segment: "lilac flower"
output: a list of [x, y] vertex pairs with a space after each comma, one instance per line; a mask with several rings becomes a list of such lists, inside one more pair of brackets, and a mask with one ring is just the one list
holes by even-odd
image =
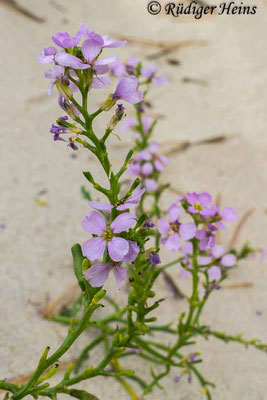
[[111, 262], [110, 263], [102, 264], [96, 264], [91, 267], [85, 272], [85, 276], [86, 280], [90, 283], [91, 286], [96, 287], [100, 287], [104, 285], [104, 284], [107, 280], [109, 276], [110, 271], [113, 270], [117, 285], [119, 291], [121, 287], [121, 284], [126, 277], [127, 275], [127, 270], [126, 268], [122, 268], [119, 263], [115, 263]]
[[132, 193], [122, 204], [117, 207], [117, 210], [122, 211], [133, 208], [139, 204], [142, 197], [145, 191], [144, 187], [142, 190], [141, 185], [138, 185], [133, 191]]
[[[142, 196], [145, 191], [144, 187], [142, 190], [140, 183], [133, 191], [131, 195], [127, 198], [125, 200], [122, 204], [116, 207], [117, 211], [122, 211], [133, 208], [139, 204]], [[96, 201], [90, 201], [89, 204], [92, 208], [99, 210], [108, 211], [115, 207], [113, 205]]]
[[[138, 122], [135, 118], [131, 117], [129, 117], [124, 119], [123, 124], [121, 127], [120, 132], [124, 134], [125, 133], [126, 133], [131, 129], [135, 128], [138, 124]], [[151, 126], [152, 126], [153, 118], [148, 116], [142, 116], [141, 120], [142, 124], [143, 131], [146, 133], [150, 130]]]
[[107, 37], [109, 36], [102, 36], [91, 30], [87, 27], [85, 23], [81, 23], [80, 26], [80, 30], [85, 37], [89, 39], [94, 39], [101, 43], [103, 49], [104, 48], [118, 48], [126, 45], [127, 43], [127, 41], [117, 41], [117, 43], [114, 39]]
[[74, 37], [72, 37], [66, 32], [58, 32], [56, 35], [52, 36], [52, 39], [55, 44], [64, 49], [67, 48], [71, 48], [78, 45], [80, 41], [82, 36], [82, 32], [79, 30]]
[[158, 231], [162, 234], [167, 236], [161, 239], [161, 243], [164, 244], [169, 251], [178, 251], [181, 245], [180, 236], [186, 240], [189, 240], [195, 237], [196, 231], [196, 227], [194, 223], [180, 223], [179, 219], [181, 214], [182, 208], [178, 206], [176, 201], [168, 208], [167, 213], [169, 218], [169, 222], [166, 218], [160, 218], [158, 222]]
[[134, 57], [129, 57], [125, 64], [124, 62], [118, 61], [112, 64], [110, 70], [113, 75], [117, 77], [120, 77], [126, 73], [133, 74], [136, 67], [140, 60], [139, 59]]
[[114, 39], [110, 38], [107, 36], [103, 36], [103, 39], [104, 43], [102, 47], [105, 48], [117, 48], [125, 46], [127, 43], [127, 41], [126, 40], [122, 41], [115, 41]]
[[212, 205], [209, 210], [208, 208], [207, 211], [206, 215], [207, 219], [208, 217], [216, 224], [217, 228], [222, 229], [226, 229], [226, 228], [225, 224], [221, 221], [230, 222], [234, 222], [238, 217], [237, 211], [234, 208], [230, 207], [225, 207], [221, 212], [218, 206], [214, 205]]
[[124, 100], [132, 104], [136, 104], [142, 101], [143, 99], [143, 95], [141, 91], [137, 89], [138, 85], [138, 81], [136, 77], [134, 76], [123, 75], [120, 79], [117, 86], [115, 91], [112, 97], [113, 97], [114, 100]]
[[153, 179], [145, 179], [143, 183], [144, 183], [145, 187], [148, 192], [152, 192], [152, 193], [157, 191], [158, 187], [158, 183]]
[[125, 231], [126, 231], [134, 225], [135, 221], [134, 216], [130, 213], [126, 212], [117, 216], [113, 222], [109, 225], [103, 215], [95, 211], [91, 211], [87, 217], [86, 216], [82, 222], [82, 226], [85, 231], [95, 235], [97, 235], [82, 244], [82, 249], [83, 255], [92, 261], [102, 257], [107, 245], [107, 250], [110, 257], [113, 261], [130, 262], [135, 260], [139, 251], [138, 245], [134, 242], [125, 239], [116, 235]]
[[221, 278], [222, 274], [221, 271], [221, 267], [231, 267], [235, 265], [237, 260], [235, 255], [231, 253], [224, 254], [224, 250], [223, 246], [219, 245], [214, 245], [211, 251], [211, 255], [203, 256], [199, 256], [198, 259], [198, 265], [201, 266], [206, 266], [212, 264], [208, 269], [208, 275], [210, 280], [213, 281], [217, 281]]
[[155, 252], [151, 252], [149, 258], [149, 262], [154, 265], [160, 264], [161, 262], [161, 260], [159, 254]]
[[159, 144], [155, 142], [151, 142], [147, 150], [144, 150], [138, 153], [136, 157], [131, 162], [128, 169], [128, 173], [142, 177], [150, 176], [154, 171], [162, 172], [164, 168], [164, 165], [168, 165], [169, 161], [167, 157], [159, 154]]
[[120, 77], [126, 73], [126, 65], [122, 62], [119, 60], [112, 64], [110, 68], [110, 72], [116, 77]]
[[194, 193], [188, 193], [186, 196], [187, 200], [190, 205], [189, 204], [188, 210], [190, 213], [194, 214], [201, 213], [199, 214], [205, 217], [205, 216], [209, 215], [208, 207], [207, 206], [211, 203], [212, 199], [211, 195], [210, 194], [205, 192], [201, 193], [197, 193], [193, 192]]
[[55, 55], [57, 54], [57, 50], [55, 47], [51, 46], [46, 48], [45, 48], [37, 58], [38, 62], [42, 64], [47, 64], [54, 63], [55, 61]]
[[197, 230], [196, 235], [196, 237], [199, 241], [199, 249], [203, 251], [206, 250], [211, 249], [215, 244], [215, 239], [216, 241], [215, 234], [216, 230], [217, 232], [217, 228], [211, 224], [208, 224], [205, 228]]
[[150, 66], [142, 67], [141, 71], [142, 75], [150, 80], [155, 84], [159, 86], [166, 84], [168, 84], [168, 82], [167, 78], [161, 75], [156, 75], [157, 73], [157, 68], [152, 64], [148, 65]]
[[134, 74], [134, 71], [140, 61], [140, 59], [136, 57], [130, 57], [127, 59], [126, 66], [126, 71], [130, 74]]
[[[102, 49], [104, 43], [103, 38], [99, 35], [95, 34], [93, 35], [91, 34], [88, 39], [84, 41], [81, 48], [83, 56], [86, 62], [85, 63], [79, 58], [71, 54], [63, 52], [56, 55], [55, 60], [61, 65], [66, 67], [70, 67], [76, 69], [87, 69], [91, 67], [93, 68], [96, 75], [106, 73], [109, 69], [106, 67], [111, 64], [117, 60], [117, 56], [113, 56], [103, 59], [98, 59]], [[106, 77], [105, 79], [101, 79], [102, 84], [101, 88], [107, 86], [110, 82], [109, 78]], [[95, 80], [94, 84], [97, 89], [99, 84], [97, 80]]]
[[63, 78], [65, 70], [62, 66], [56, 65], [52, 67], [52, 69], [45, 72], [45, 77], [49, 79], [51, 79], [51, 81], [47, 90], [47, 94], [50, 95], [52, 94], [53, 87], [56, 82], [61, 80]]

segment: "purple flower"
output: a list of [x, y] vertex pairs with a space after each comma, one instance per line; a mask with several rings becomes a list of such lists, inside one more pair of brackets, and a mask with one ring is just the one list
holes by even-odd
[[[71, 54], [63, 52], [56, 55], [55, 60], [61, 65], [66, 67], [70, 67], [76, 69], [86, 69], [92, 67], [96, 75], [102, 74], [108, 72], [107, 65], [111, 64], [117, 60], [117, 57], [113, 56], [103, 59], [98, 59], [103, 47], [104, 41], [100, 35], [91, 33], [88, 37], [83, 43], [81, 48], [83, 56], [86, 62], [85, 63], [79, 58]], [[95, 88], [101, 88], [107, 86], [110, 82], [109, 78], [105, 77], [97, 80], [96, 78], [93, 83]]]
[[217, 232], [217, 228], [211, 224], [208, 224], [205, 228], [197, 230], [196, 235], [196, 237], [199, 241], [199, 246], [200, 250], [207, 250], [212, 248], [215, 244], [215, 239], [216, 241], [215, 234], [216, 230]]
[[103, 39], [104, 43], [102, 47], [105, 48], [117, 48], [125, 46], [127, 43], [127, 41], [126, 40], [122, 41], [115, 41], [114, 39], [110, 38], [107, 36], [103, 36]]
[[104, 284], [107, 280], [109, 276], [110, 271], [113, 270], [117, 285], [119, 291], [121, 287], [121, 284], [126, 277], [127, 275], [127, 269], [120, 266], [120, 265], [121, 264], [109, 262], [111, 263], [101, 264], [96, 264], [91, 267], [85, 272], [85, 276], [86, 280], [90, 283], [91, 286], [96, 287], [100, 287], [104, 285]]
[[60, 126], [52, 124], [50, 131], [54, 136], [54, 141], [61, 140], [65, 140], [61, 138], [60, 135], [63, 134], [69, 133], [69, 129], [63, 126]]
[[49, 79], [51, 79], [51, 81], [47, 90], [47, 94], [50, 95], [52, 94], [53, 87], [56, 82], [62, 80], [64, 75], [65, 70], [62, 66], [56, 65], [52, 67], [52, 69], [45, 72], [45, 77]]
[[138, 245], [134, 242], [130, 241], [116, 235], [126, 231], [134, 225], [135, 221], [134, 216], [130, 213], [126, 212], [117, 216], [113, 222], [109, 225], [103, 215], [93, 210], [82, 222], [82, 226], [85, 231], [97, 236], [88, 240], [82, 244], [82, 249], [83, 255], [92, 261], [96, 260], [101, 257], [102, 257], [107, 245], [107, 250], [110, 257], [113, 261], [127, 262], [131, 262], [135, 260], [139, 251]]
[[212, 264], [208, 269], [208, 274], [210, 282], [211, 281], [217, 281], [221, 278], [222, 274], [221, 271], [221, 267], [231, 267], [235, 265], [237, 260], [235, 255], [231, 253], [224, 254], [224, 250], [223, 246], [219, 245], [215, 245], [212, 249], [210, 255], [204, 256], [199, 256], [198, 259], [198, 265], [202, 266], [206, 266]]
[[85, 23], [81, 23], [80, 26], [80, 30], [85, 37], [89, 39], [93, 39], [98, 41], [102, 46], [102, 48], [118, 48], [126, 45], [127, 43], [127, 41], [117, 41], [117, 43], [114, 39], [107, 37], [109, 36], [102, 36], [91, 30], [87, 27]]
[[42, 64], [47, 64], [54, 63], [55, 61], [55, 55], [57, 54], [57, 50], [55, 47], [51, 46], [46, 48], [45, 48], [37, 58], [38, 62]]
[[143, 99], [143, 95], [141, 91], [137, 89], [138, 85], [138, 81], [136, 77], [134, 76], [123, 75], [120, 79], [113, 95], [113, 99], [117, 101], [118, 100], [124, 100], [132, 104], [136, 104], [142, 101]]
[[186, 196], [187, 200], [190, 205], [189, 204], [188, 210], [190, 213], [194, 214], [201, 213], [199, 214], [205, 217], [205, 216], [209, 215], [207, 206], [211, 203], [212, 198], [210, 194], [205, 192], [201, 193], [197, 193], [193, 192], [194, 193], [188, 193]]
[[167, 78], [161, 75], [156, 75], [157, 73], [157, 68], [152, 64], [148, 65], [150, 66], [142, 67], [141, 71], [142, 75], [150, 80], [155, 84], [159, 86], [166, 84], [168, 84], [168, 82]]
[[138, 153], [137, 156], [133, 159], [128, 168], [128, 173], [132, 175], [136, 175], [144, 178], [150, 175], [155, 171], [162, 172], [164, 168], [164, 165], [168, 165], [169, 161], [167, 157], [159, 154], [159, 144], [155, 142], [151, 142], [147, 150], [144, 150]]
[[[125, 133], [126, 133], [131, 129], [135, 128], [138, 124], [138, 122], [135, 118], [131, 117], [127, 117], [129, 118], [125, 118], [121, 127], [120, 132], [124, 134]], [[148, 116], [142, 116], [142, 119], [141, 119], [143, 131], [146, 133], [150, 130], [151, 126], [152, 126], [153, 118]], [[135, 131], [137, 130], [135, 129], [134, 129]]]
[[69, 142], [68, 147], [69, 147], [74, 150], [76, 150], [74, 151], [78, 150], [77, 144], [76, 146], [75, 143], [75, 139], [73, 137], [69, 137]]
[[140, 59], [136, 57], [130, 57], [127, 59], [126, 66], [126, 71], [130, 74], [134, 74], [135, 69], [140, 61]]
[[142, 190], [141, 185], [138, 185], [133, 191], [132, 193], [122, 204], [117, 207], [117, 210], [122, 211], [133, 208], [139, 204], [142, 197], [145, 191], [144, 187]]
[[[125, 200], [122, 204], [116, 207], [117, 210], [122, 211], [133, 208], [137, 205], [138, 205], [140, 201], [143, 194], [144, 194], [145, 190], [144, 188], [142, 189], [140, 183], [133, 191], [131, 195], [127, 198]], [[115, 207], [113, 205], [96, 201], [90, 201], [89, 204], [92, 208], [99, 210], [108, 211]]]
[[58, 32], [56, 35], [52, 36], [52, 39], [55, 44], [64, 49], [67, 48], [71, 48], [78, 45], [80, 41], [82, 36], [82, 32], [80, 31], [78, 31], [74, 37], [72, 37], [66, 32]]
[[154, 265], [160, 264], [161, 262], [161, 260], [159, 254], [155, 252], [151, 252], [149, 258], [149, 262]]
[[145, 187], [148, 192], [152, 192], [152, 193], [157, 191], [158, 187], [158, 183], [153, 179], [145, 179], [143, 183], [144, 183]]
[[119, 77], [120, 77], [126, 73], [126, 67], [124, 63], [119, 60], [111, 64], [110, 71], [114, 76]]
[[162, 234], [167, 236], [161, 239], [161, 243], [164, 244], [169, 251], [178, 251], [181, 245], [180, 236], [186, 240], [189, 240], [195, 237], [196, 231], [196, 227], [194, 223], [180, 223], [179, 219], [181, 214], [182, 208], [177, 205], [177, 201], [171, 205], [167, 211], [168, 217], [169, 217], [169, 221], [165, 218], [160, 218], [158, 221], [158, 231]]

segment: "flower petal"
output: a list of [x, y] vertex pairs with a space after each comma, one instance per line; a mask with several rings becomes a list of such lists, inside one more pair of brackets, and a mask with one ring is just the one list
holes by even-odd
[[105, 250], [106, 244], [105, 240], [101, 237], [95, 237], [88, 240], [82, 244], [82, 252], [85, 257], [92, 261], [96, 260], [99, 258], [101, 258]]
[[225, 207], [222, 211], [221, 215], [223, 220], [228, 222], [232, 222], [236, 220], [237, 220], [238, 216], [237, 212], [234, 208], [230, 207]]
[[114, 206], [110, 204], [98, 202], [99, 201], [91, 201], [88, 203], [93, 209], [102, 210], [111, 210]]
[[223, 256], [221, 262], [222, 265], [227, 267], [231, 267], [235, 265], [237, 261], [236, 256], [233, 254], [227, 254]]
[[145, 179], [144, 182], [145, 186], [147, 190], [147, 191], [151, 192], [155, 192], [158, 188], [158, 186], [157, 182], [153, 179]]
[[129, 245], [128, 241], [122, 238], [118, 237], [113, 237], [111, 241], [109, 242], [108, 243], [108, 251], [109, 255], [113, 261], [121, 261], [128, 252], [129, 250]]
[[165, 243], [164, 243], [167, 250], [172, 251], [178, 251], [181, 245], [180, 239], [177, 233], [174, 233], [170, 235]]
[[196, 227], [194, 223], [184, 223], [180, 225], [179, 232], [182, 237], [187, 240], [194, 238], [196, 233]]
[[166, 218], [160, 218], [158, 221], [157, 226], [159, 233], [163, 234], [167, 234], [168, 233], [170, 229], [170, 225]]
[[97, 89], [101, 89], [107, 87], [111, 82], [109, 78], [104, 76], [97, 76], [93, 78], [92, 87], [93, 88]]
[[142, 167], [142, 174], [145, 175], [149, 175], [151, 174], [153, 170], [153, 166], [150, 162], [146, 162]]
[[210, 256], [198, 256], [197, 261], [199, 266], [203, 266], [207, 265], [211, 263], [212, 259]]
[[222, 274], [221, 275], [221, 271], [220, 267], [216, 266], [212, 266], [212, 267], [208, 269], [208, 274], [210, 281], [216, 281], [220, 279]]
[[97, 60], [94, 63], [94, 65], [99, 66], [103, 66], [111, 64], [117, 61], [118, 61], [118, 60], [117, 56], [113, 56], [109, 57]]
[[223, 246], [219, 245], [215, 245], [212, 249], [212, 253], [215, 258], [219, 258], [223, 255], [224, 251], [224, 250]]
[[212, 200], [212, 198], [210, 194], [206, 192], [202, 192], [204, 193], [200, 193], [199, 196], [198, 202], [203, 205], [205, 206], [209, 204]]
[[111, 262], [106, 264], [96, 264], [89, 268], [85, 273], [85, 277], [92, 287], [102, 287], [108, 278], [111, 268], [112, 270], [112, 266]]
[[98, 56], [100, 52], [102, 47], [100, 42], [99, 41], [94, 39], [95, 38], [90, 38], [86, 40], [85, 40], [82, 45], [82, 53], [87, 62], [92, 63], [94, 59]]
[[167, 213], [169, 217], [171, 223], [175, 222], [180, 217], [182, 209], [182, 207], [176, 205], [176, 202], [172, 204], [167, 211]]
[[119, 291], [121, 287], [121, 284], [125, 279], [127, 275], [127, 269], [125, 268], [120, 267], [119, 265], [115, 265], [114, 269], [114, 273], [118, 289]]
[[112, 223], [111, 226], [112, 231], [115, 233], [120, 233], [124, 231], [126, 231], [133, 226], [135, 222], [135, 218], [134, 217], [131, 213], [127, 212], [121, 214], [117, 217], [115, 219]]
[[136, 258], [140, 250], [140, 249], [136, 242], [135, 242], [128, 240], [129, 248], [128, 252], [121, 260], [121, 262], [131, 262], [135, 261]]
[[80, 59], [70, 54], [63, 52], [56, 54], [55, 59], [56, 61], [59, 65], [69, 67], [76, 69], [86, 69], [90, 68], [90, 65], [85, 64], [84, 65]]
[[103, 215], [95, 211], [91, 211], [82, 221], [81, 223], [82, 227], [85, 231], [90, 233], [93, 234], [102, 235], [104, 232], [106, 228], [106, 221]]

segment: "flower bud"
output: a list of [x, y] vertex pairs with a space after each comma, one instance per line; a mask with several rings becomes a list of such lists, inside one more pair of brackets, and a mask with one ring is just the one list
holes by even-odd
[[102, 290], [98, 291], [95, 295], [92, 300], [92, 304], [94, 305], [98, 303], [105, 295], [106, 294], [106, 290]]
[[73, 97], [73, 93], [69, 86], [68, 85], [64, 80], [59, 81], [61, 82], [57, 81], [55, 84], [59, 92], [64, 98], [68, 99]]
[[118, 104], [115, 114], [111, 119], [111, 120], [108, 126], [108, 129], [112, 131], [121, 120], [123, 118], [125, 109], [123, 105], [122, 104]]
[[111, 93], [108, 98], [103, 102], [102, 101], [101, 108], [104, 111], [108, 111], [116, 104], [116, 100], [113, 99], [113, 95]]

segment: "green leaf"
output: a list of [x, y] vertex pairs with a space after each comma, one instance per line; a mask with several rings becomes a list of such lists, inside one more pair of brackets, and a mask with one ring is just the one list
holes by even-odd
[[83, 292], [87, 291], [86, 290], [84, 283], [82, 267], [82, 265], [84, 258], [82, 254], [81, 246], [79, 244], [75, 244], [71, 249], [74, 263], [74, 271], [80, 287]]
[[69, 393], [71, 396], [81, 400], [100, 400], [96, 396], [84, 390], [72, 389], [69, 392]]

